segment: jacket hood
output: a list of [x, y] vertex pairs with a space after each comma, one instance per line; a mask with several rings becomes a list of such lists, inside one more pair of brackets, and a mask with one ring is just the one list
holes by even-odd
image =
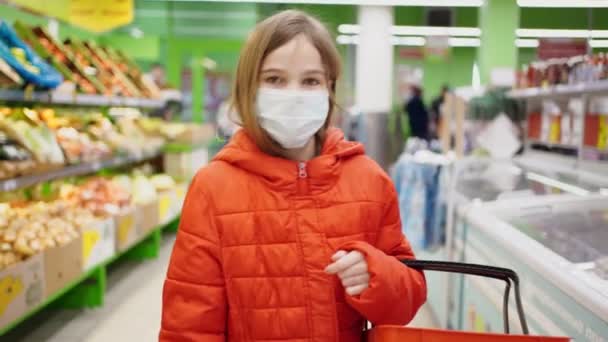
[[[238, 168], [259, 176], [272, 187], [288, 192], [296, 192], [300, 163], [290, 160], [269, 155], [261, 151], [258, 147], [243, 129], [239, 129], [228, 144], [216, 156], [214, 160], [226, 162]], [[333, 185], [339, 176], [342, 168], [342, 163], [346, 160], [365, 153], [363, 145], [359, 143], [346, 141], [341, 130], [334, 128], [330, 128], [319, 156], [305, 162], [307, 185], [310, 193], [321, 192], [325, 191]]]

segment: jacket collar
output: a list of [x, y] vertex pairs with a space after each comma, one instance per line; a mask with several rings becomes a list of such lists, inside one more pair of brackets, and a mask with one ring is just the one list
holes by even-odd
[[290, 194], [301, 194], [302, 186], [298, 187], [298, 182], [305, 181], [306, 194], [312, 195], [326, 191], [334, 185], [342, 170], [342, 161], [364, 153], [364, 147], [359, 143], [345, 141], [343, 133], [338, 128], [330, 128], [328, 132], [320, 155], [306, 163], [307, 178], [303, 180], [298, 178], [299, 168], [298, 162], [272, 156], [262, 152], [243, 129], [237, 131], [227, 146], [222, 149], [214, 159], [226, 162], [236, 167], [261, 177], [268, 185], [277, 190]]

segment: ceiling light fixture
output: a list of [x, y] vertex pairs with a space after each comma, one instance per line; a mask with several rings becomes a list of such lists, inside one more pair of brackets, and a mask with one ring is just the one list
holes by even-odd
[[426, 39], [423, 37], [397, 37], [393, 36], [391, 40], [392, 44], [392, 45], [399, 46], [424, 46], [426, 43]]
[[521, 48], [537, 48], [539, 45], [539, 40], [537, 39], [516, 39], [515, 42], [516, 47]]
[[[340, 5], [367, 5], [390, 6], [410, 6], [433, 7], [480, 7], [484, 5], [484, 0], [169, 0], [172, 2], [235, 2], [244, 3], [242, 2], [264, 3], [301, 4]], [[148, 2], [165, 2], [168, 0], [145, 0]]]
[[448, 39], [448, 42], [451, 47], [479, 47], [481, 44], [481, 40], [478, 38], [464, 38], [452, 37]]
[[[444, 27], [422, 26], [392, 26], [390, 32], [395, 35], [408, 36], [451, 36], [474, 37], [481, 37], [481, 29], [473, 27]], [[362, 31], [359, 25], [349, 24], [342, 24], [338, 26], [338, 32], [342, 34], [358, 34]]]
[[[392, 36], [391, 41], [392, 45], [397, 46], [426, 46], [427, 40], [425, 37], [415, 36], [410, 37], [396, 36]], [[448, 42], [449, 46], [454, 47], [476, 47], [480, 46], [480, 39], [476, 38], [460, 38], [455, 37], [451, 38], [448, 38]], [[359, 44], [359, 36], [355, 35], [339, 35], [336, 40], [338, 44], [345, 45], [355, 45]]]
[[515, 34], [519, 37], [526, 38], [590, 38], [588, 37], [597, 38], [608, 38], [608, 30], [578, 30], [556, 29], [517, 29]]
[[523, 7], [532, 7], [555, 8], [597, 8], [608, 7], [608, 0], [517, 0], [518, 6]]

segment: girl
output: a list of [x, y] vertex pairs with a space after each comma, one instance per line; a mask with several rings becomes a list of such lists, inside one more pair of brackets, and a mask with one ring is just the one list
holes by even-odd
[[184, 204], [180, 227], [164, 287], [161, 341], [348, 341], [361, 341], [365, 319], [377, 324], [407, 324], [427, 298], [424, 274], [401, 265], [398, 259], [414, 257], [409, 244], [402, 234], [395, 189], [389, 178], [365, 153], [361, 144], [344, 141], [342, 132], [329, 126], [335, 107], [335, 90], [340, 70], [339, 56], [330, 34], [316, 19], [297, 11], [284, 11], [258, 24], [246, 42], [239, 60], [233, 94], [233, 106], [239, 114], [242, 127], [208, 167], [201, 170], [194, 179]]

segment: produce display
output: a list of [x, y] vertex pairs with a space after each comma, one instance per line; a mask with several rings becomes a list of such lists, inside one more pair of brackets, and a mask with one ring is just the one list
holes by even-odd
[[151, 118], [140, 116], [136, 121], [138, 126], [148, 135], [163, 137], [170, 142], [191, 144], [208, 143], [215, 135], [215, 130], [211, 125], [205, 124], [167, 122], [161, 119], [155, 118]]
[[119, 174], [111, 178], [91, 177], [78, 184], [60, 180], [50, 184], [43, 184], [30, 190], [27, 196], [22, 192], [4, 195], [0, 200], [0, 270], [50, 248], [62, 246], [78, 238], [83, 229], [90, 227], [100, 220], [115, 216], [138, 205], [147, 203], [157, 197], [157, 192], [174, 188], [176, 183], [171, 177], [162, 174], [149, 177], [145, 175], [143, 170], [137, 170], [130, 174]]
[[36, 164], [31, 153], [20, 145], [14, 140], [8, 138], [4, 133], [0, 132], [0, 179], [3, 179], [15, 177], [21, 174], [26, 174], [35, 168]]
[[0, 131], [4, 132], [9, 138], [17, 142], [33, 154], [35, 160], [41, 165], [61, 165], [65, 163], [64, 155], [52, 131], [46, 125], [41, 124], [37, 113], [31, 109], [25, 108], [12, 109], [8, 108], [0, 108]]
[[0, 87], [8, 87], [21, 86], [23, 82], [22, 78], [2, 59], [0, 57]]
[[[43, 27], [31, 27], [17, 20], [14, 25], [14, 31], [5, 23], [1, 23], [0, 30], [0, 43], [4, 38], [4, 43], [0, 48], [0, 86], [15, 86], [23, 83], [19, 76], [41, 88], [57, 88], [63, 80], [76, 86], [76, 90], [81, 93], [111, 96], [118, 95], [127, 97], [144, 98], [160, 98], [159, 88], [145, 80], [140, 69], [122, 53], [107, 47], [98, 46], [93, 42], [68, 39], [64, 42], [58, 41], [51, 37]], [[51, 73], [54, 78], [52, 82], [38, 81], [43, 78], [48, 78]], [[43, 58], [52, 65], [45, 64]]]
[[[36, 108], [19, 108], [0, 107], [0, 180], [47, 170], [69, 164], [106, 160], [115, 155], [126, 155], [141, 157], [155, 153], [162, 149], [167, 139], [157, 134], [146, 134], [138, 123], [140, 112], [134, 109], [125, 109], [116, 111], [117, 116], [109, 117], [96, 110], [55, 109], [42, 107]], [[132, 115], [117, 115], [126, 111]]]
[[540, 87], [562, 84], [570, 84], [589, 83], [598, 81], [608, 79], [608, 54], [600, 53], [592, 56], [579, 56], [570, 58], [554, 59], [543, 61], [537, 61], [525, 66], [517, 75], [517, 88]]
[[65, 201], [58, 200], [50, 203], [36, 202], [21, 207], [8, 204], [0, 204], [0, 270], [47, 249], [62, 246], [78, 238], [80, 229], [90, 223], [93, 217], [87, 210], [76, 207]]
[[39, 88], [46, 89], [52, 89], [62, 84], [63, 78], [60, 73], [42, 59], [26, 44], [21, 40], [13, 29], [5, 22], [0, 19], [0, 58], [7, 64], [22, 78], [27, 82]]
[[79, 207], [87, 209], [96, 216], [101, 217], [106, 217], [118, 214], [131, 206], [131, 195], [129, 191], [116, 183], [104, 178], [92, 178], [80, 186], [69, 186], [62, 190], [61, 197]]

